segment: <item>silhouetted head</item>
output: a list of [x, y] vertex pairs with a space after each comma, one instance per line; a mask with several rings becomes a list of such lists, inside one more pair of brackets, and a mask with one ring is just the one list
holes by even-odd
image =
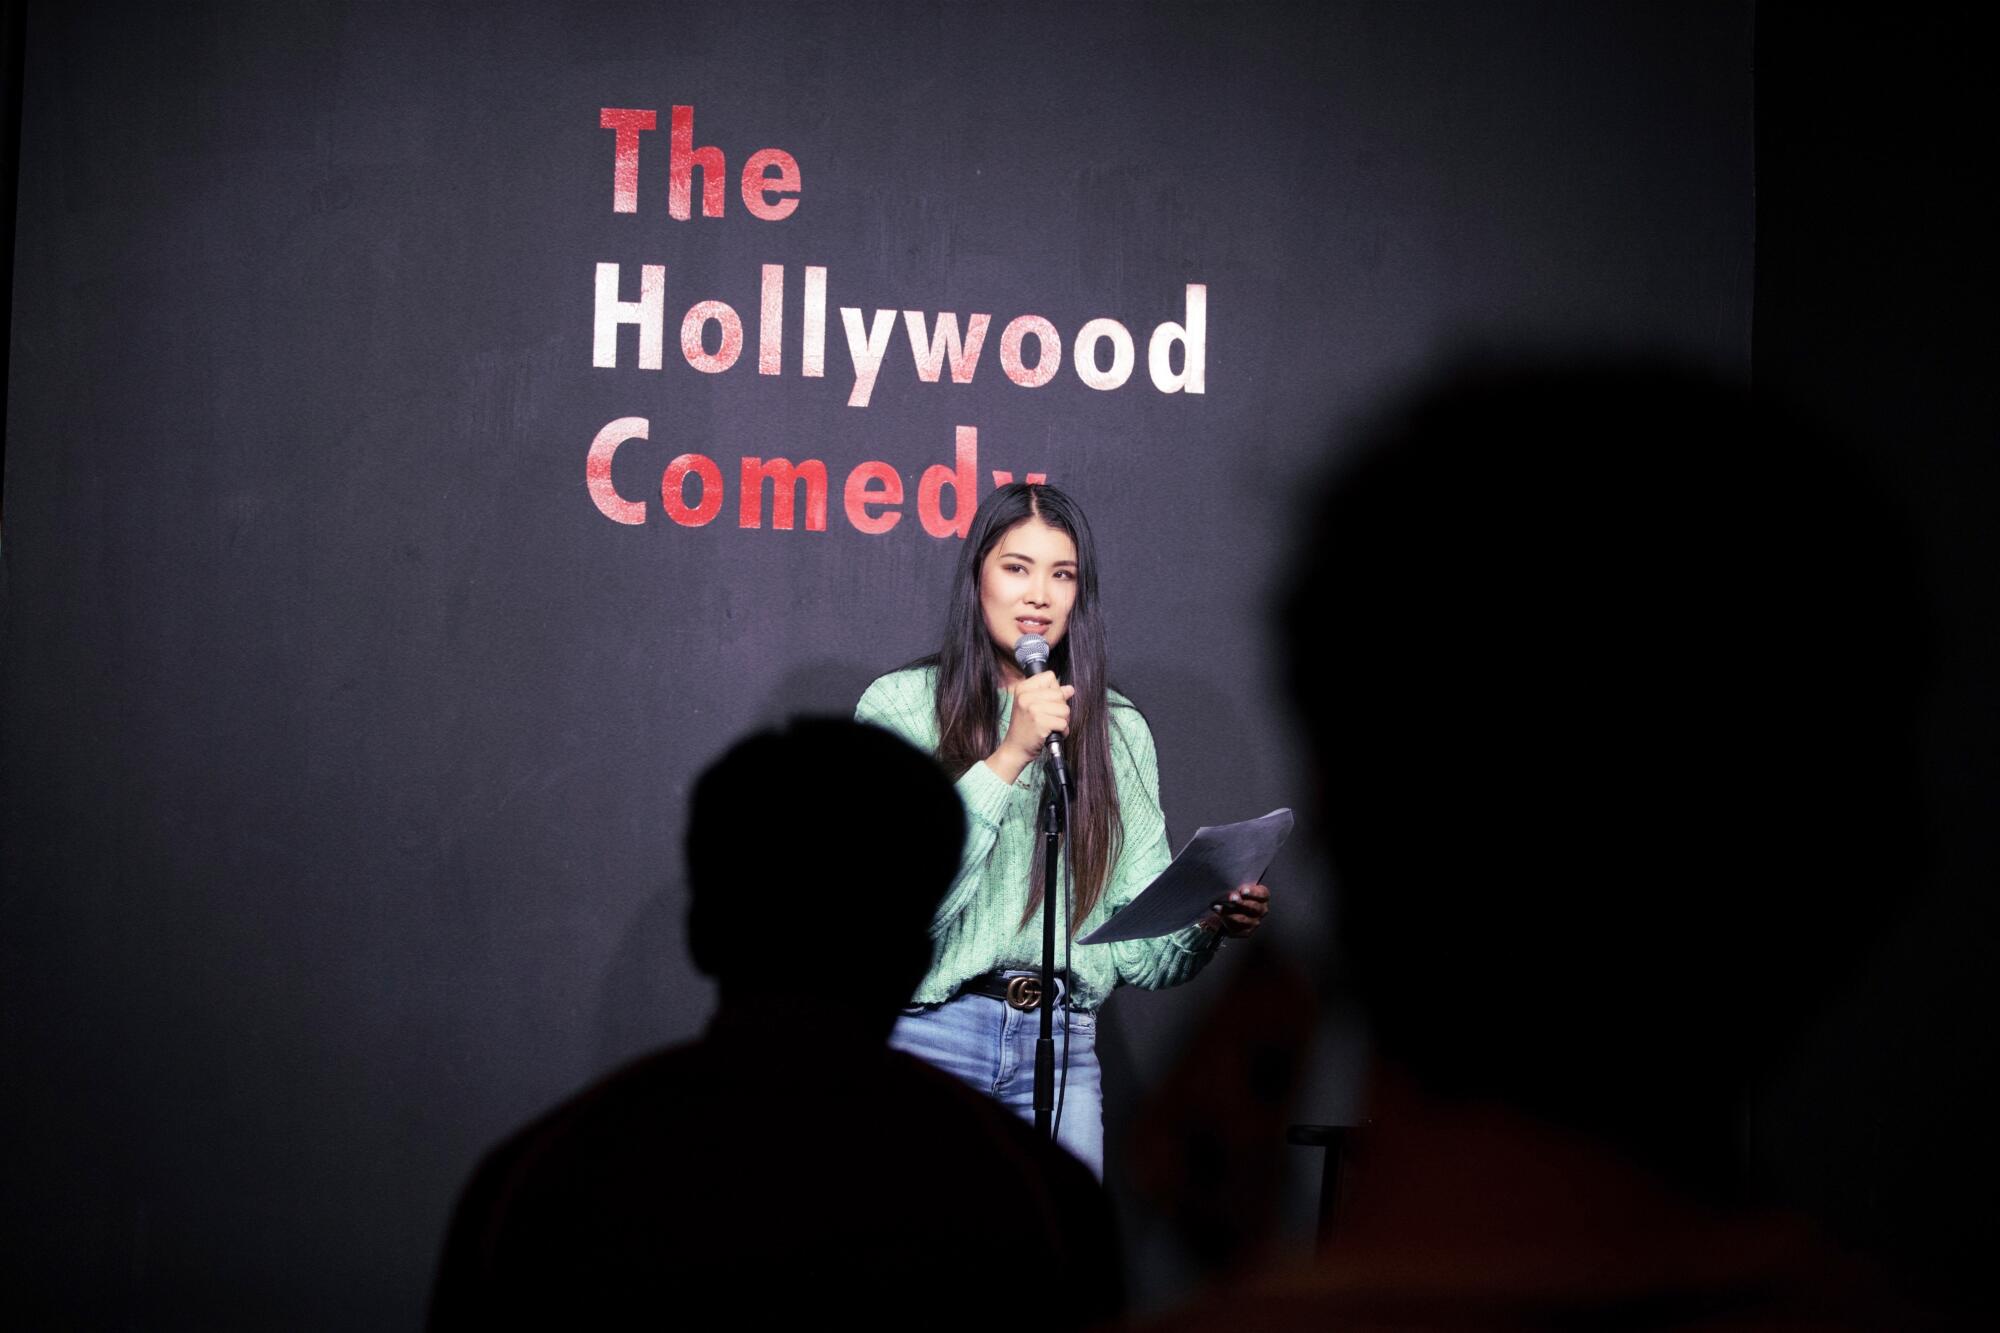
[[1460, 374], [1382, 422], [1311, 519], [1306, 554], [1284, 608], [1293, 683], [1323, 782], [1323, 823], [1342, 893], [1343, 941], [1383, 1054], [1439, 1095], [1497, 1099], [1610, 1137], [1672, 1166], [1676, 1133], [1709, 1148], [1704, 1131], [1850, 969], [1911, 878], [1915, 853], [1914, 723], [1921, 648], [1912, 566], [1893, 517], [1827, 444], [1757, 413], [1746, 391], [1649, 365]]
[[928, 969], [931, 957], [930, 922], [957, 869], [964, 838], [963, 812], [955, 791], [934, 760], [880, 728], [839, 719], [803, 718], [742, 740], [702, 774], [693, 790], [686, 846], [690, 889], [689, 943], [697, 968], [717, 979], [725, 1009], [744, 997], [800, 993], [825, 1010], [830, 1028], [860, 1015], [887, 1025]]

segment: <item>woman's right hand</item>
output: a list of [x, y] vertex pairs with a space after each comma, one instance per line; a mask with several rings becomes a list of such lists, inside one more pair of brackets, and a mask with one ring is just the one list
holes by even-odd
[[1069, 700], [1074, 693], [1074, 686], [1060, 684], [1052, 670], [1044, 672], [1006, 686], [1013, 700], [1008, 728], [998, 750], [988, 761], [999, 775], [1011, 782], [1040, 755], [1050, 734], [1067, 732], [1069, 724]]

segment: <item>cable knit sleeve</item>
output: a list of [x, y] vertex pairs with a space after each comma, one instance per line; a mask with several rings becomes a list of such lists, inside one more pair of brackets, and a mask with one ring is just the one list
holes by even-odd
[[[1015, 791], [983, 762], [976, 762], [955, 780], [968, 828], [958, 873], [934, 916], [931, 928], [932, 937], [941, 936], [981, 890], [984, 869]], [[926, 667], [888, 674], [872, 683], [856, 705], [855, 720], [887, 729], [928, 754], [935, 754], [938, 742], [933, 673]]]
[[[1132, 900], [1171, 862], [1172, 855], [1160, 802], [1157, 757], [1150, 731], [1140, 711], [1121, 699], [1114, 699], [1112, 710], [1112, 746], [1124, 831], [1123, 847], [1106, 894], [1106, 905], [1113, 912]], [[1155, 989], [1176, 985], [1193, 977], [1216, 954], [1218, 934], [1193, 925], [1171, 935], [1111, 944], [1119, 982]]]

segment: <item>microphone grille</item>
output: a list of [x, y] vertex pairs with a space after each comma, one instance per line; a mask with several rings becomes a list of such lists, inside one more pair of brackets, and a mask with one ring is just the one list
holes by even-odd
[[[1024, 634], [1017, 639], [1014, 653], [1017, 664], [1027, 674], [1036, 674], [1040, 670], [1046, 670], [1050, 657], [1050, 648], [1045, 638], [1037, 634]], [[1040, 663], [1038, 667], [1030, 664]]]

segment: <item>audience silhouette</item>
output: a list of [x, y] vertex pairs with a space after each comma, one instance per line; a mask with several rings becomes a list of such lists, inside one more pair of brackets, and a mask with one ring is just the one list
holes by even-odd
[[808, 719], [745, 739], [702, 775], [693, 795], [687, 846], [690, 948], [697, 966], [718, 981], [720, 1007], [702, 1040], [648, 1056], [588, 1089], [505, 1141], [483, 1161], [461, 1198], [444, 1250], [430, 1312], [432, 1329], [801, 1326], [845, 1314], [871, 1327], [1014, 1327], [1026, 1314], [1020, 1300], [995, 1301], [992, 1290], [1043, 1291], [1054, 1327], [1082, 1327], [1117, 1314], [1120, 1268], [1107, 1203], [1089, 1171], [989, 1099], [885, 1044], [899, 1009], [930, 962], [929, 921], [958, 864], [964, 821], [955, 792], [933, 761], [884, 731], [841, 720]]
[[[1918, 868], [1915, 730], [1925, 659], [1912, 558], [1896, 515], [1829, 444], [1761, 412], [1746, 390], [1649, 363], [1466, 368], [1377, 420], [1317, 508], [1282, 613], [1293, 688], [1319, 780], [1318, 829], [1335, 871], [1346, 968], [1376, 1043], [1370, 1114], [1332, 1241], [1311, 1265], [1271, 1274], [1227, 1298], [1230, 1321], [1259, 1328], [1868, 1327], [1908, 1317], [1807, 1225], [1763, 1205], [1755, 1189], [1752, 1096], [1887, 925]], [[1211, 1303], [1171, 1322], [1197, 1328], [1220, 1313]]]

